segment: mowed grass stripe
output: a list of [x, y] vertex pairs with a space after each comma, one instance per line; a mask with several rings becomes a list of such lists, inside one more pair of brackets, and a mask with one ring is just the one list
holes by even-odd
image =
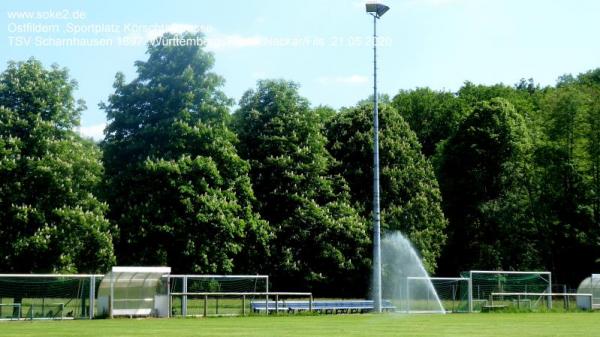
[[450, 337], [555, 336], [586, 337], [600, 335], [600, 313], [538, 313], [528, 314], [460, 314], [438, 315], [347, 315], [328, 316], [230, 317], [199, 319], [147, 319], [133, 320], [127, 319], [80, 321], [0, 322], [0, 336], [83, 336], [162, 336], [262, 336], [321, 336], [325, 337], [348, 336], [389, 336]]

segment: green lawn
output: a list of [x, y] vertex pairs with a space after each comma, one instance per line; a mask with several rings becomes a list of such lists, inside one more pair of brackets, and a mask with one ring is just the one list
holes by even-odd
[[178, 336], [300, 336], [304, 337], [323, 336], [429, 336], [433, 337], [450, 336], [462, 337], [475, 336], [479, 337], [492, 336], [496, 337], [507, 336], [583, 336], [587, 337], [600, 335], [600, 313], [520, 313], [506, 314], [497, 313], [489, 314], [409, 315], [362, 315], [296, 316], [265, 317], [257, 316], [244, 317], [193, 319], [146, 319], [132, 320], [128, 319], [81, 321], [0, 322], [0, 336], [6, 337], [11, 336], [83, 336]]

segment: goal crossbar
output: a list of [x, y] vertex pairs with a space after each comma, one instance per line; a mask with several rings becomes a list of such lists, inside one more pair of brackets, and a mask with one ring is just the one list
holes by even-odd
[[469, 279], [470, 278], [460, 277], [424, 277], [420, 276], [422, 277], [407, 277], [407, 279], [412, 280], [432, 280], [451, 281], [468, 281]]
[[202, 278], [212, 279], [216, 278], [221, 279], [231, 279], [229, 278], [237, 279], [241, 278], [250, 279], [268, 279], [268, 275], [204, 275], [182, 274], [170, 274], [169, 277], [172, 278], [181, 278], [186, 277], [192, 279], [204, 279]]
[[94, 277], [99, 278], [104, 277], [104, 274], [0, 274], [0, 278], [72, 278], [77, 279]]
[[532, 274], [547, 275], [551, 275], [551, 272], [547, 271], [495, 271], [475, 270], [471, 270], [470, 273], [483, 274]]
[[313, 293], [307, 292], [173, 292], [169, 295], [174, 296], [245, 296], [243, 295], [250, 296], [302, 296], [311, 297]]
[[517, 292], [494, 292], [490, 294], [492, 295], [490, 296], [586, 296], [584, 297], [594, 296], [590, 293], [567, 293], [561, 292], [557, 293], [541, 292], [543, 293]]

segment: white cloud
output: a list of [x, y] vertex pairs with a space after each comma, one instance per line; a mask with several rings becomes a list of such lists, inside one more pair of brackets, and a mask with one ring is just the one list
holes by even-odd
[[106, 123], [102, 123], [100, 124], [96, 124], [88, 126], [80, 126], [77, 131], [82, 137], [91, 138], [95, 140], [95, 141], [99, 141], [104, 139], [104, 135], [103, 132], [106, 126]]
[[320, 77], [316, 80], [321, 84], [326, 85], [333, 85], [331, 84], [340, 85], [358, 85], [356, 86], [364, 85], [369, 83], [369, 77], [360, 75], [354, 74], [347, 76], [326, 76]]

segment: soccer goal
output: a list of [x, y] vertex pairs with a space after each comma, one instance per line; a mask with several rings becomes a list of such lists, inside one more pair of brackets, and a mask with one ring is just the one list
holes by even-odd
[[408, 277], [406, 285], [407, 312], [438, 312], [435, 310], [430, 310], [431, 306], [429, 304], [434, 295], [427, 285], [430, 281], [445, 312], [468, 312], [469, 307], [468, 300], [469, 279], [462, 277]]
[[7, 320], [30, 319], [61, 319], [94, 318], [94, 307], [95, 291], [103, 275], [78, 274], [0, 274], [0, 319]]
[[263, 302], [268, 301], [269, 287], [269, 279], [267, 275], [170, 275], [169, 278], [172, 316], [185, 316], [234, 315], [242, 315], [251, 310], [250, 303], [259, 299]]
[[[505, 298], [497, 294], [511, 294], [505, 296], [511, 298], [511, 302], [515, 297], [519, 301], [525, 301], [522, 303], [518, 303], [519, 307], [524, 306], [539, 307], [544, 306], [551, 310], [552, 306], [552, 282], [551, 273], [546, 271], [490, 271], [472, 270], [472, 271], [461, 273], [461, 276], [469, 279], [468, 303], [469, 303], [469, 312], [487, 310], [496, 307], [505, 306], [505, 304], [500, 304]], [[523, 298], [519, 299], [518, 293], [523, 294]], [[493, 299], [496, 304], [491, 304]]]

